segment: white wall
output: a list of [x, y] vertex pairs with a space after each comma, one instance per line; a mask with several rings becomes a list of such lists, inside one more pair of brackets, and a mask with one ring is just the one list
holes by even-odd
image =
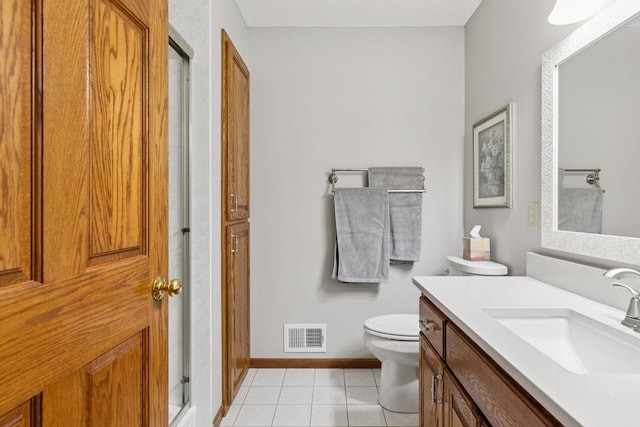
[[[462, 178], [464, 115], [464, 44], [462, 28], [348, 29], [252, 29], [250, 33], [251, 65], [251, 355], [255, 358], [292, 357], [369, 357], [361, 339], [363, 319], [374, 315], [398, 312], [417, 312], [419, 292], [411, 283], [411, 275], [440, 274], [446, 256], [460, 251], [462, 232]], [[331, 168], [385, 166], [424, 166], [427, 190], [423, 203], [423, 239], [422, 258], [413, 268], [392, 266], [390, 283], [370, 286], [344, 286], [331, 279], [335, 233], [332, 198], [327, 180]], [[327, 323], [327, 354], [283, 353], [283, 323]], [[345, 185], [347, 178], [340, 176], [340, 185]]]
[[[540, 229], [528, 229], [528, 202], [540, 203], [541, 83], [541, 57], [544, 53], [577, 28], [579, 24], [563, 26], [554, 26], [548, 23], [547, 18], [554, 4], [555, 0], [484, 0], [465, 27], [465, 104], [464, 227], [466, 233], [475, 224], [482, 224], [482, 234], [492, 238], [492, 258], [509, 266], [511, 274], [525, 274], [525, 252], [530, 251], [554, 253], [540, 248]], [[473, 209], [472, 158], [472, 124], [508, 103], [513, 101], [513, 200], [511, 209]], [[559, 256], [574, 258], [567, 254], [555, 252]]]
[[220, 165], [221, 159], [220, 140], [220, 113], [221, 91], [220, 76], [221, 50], [220, 29], [225, 28], [244, 59], [250, 64], [247, 46], [248, 40], [248, 30], [241, 17], [234, 0], [169, 0], [169, 21], [194, 50], [195, 55], [192, 61], [191, 146], [191, 252], [192, 316], [191, 382], [192, 404], [197, 407], [197, 426], [210, 426], [222, 403], [221, 390], [220, 246]]

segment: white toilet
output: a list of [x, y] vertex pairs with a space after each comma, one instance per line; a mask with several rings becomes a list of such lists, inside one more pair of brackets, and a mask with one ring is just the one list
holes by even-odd
[[418, 389], [419, 319], [417, 314], [390, 314], [369, 318], [364, 321], [364, 333], [363, 338], [366, 346], [373, 355], [381, 361], [381, 368], [378, 401], [382, 407], [391, 411], [400, 412], [418, 412]]
[[[414, 413], [419, 411], [418, 359], [419, 353], [419, 329], [418, 322], [419, 318], [417, 314], [389, 314], [365, 319], [363, 339], [366, 346], [373, 355], [381, 361], [381, 370], [378, 400], [381, 406], [390, 411]], [[468, 261], [458, 257], [448, 256], [448, 275], [481, 275], [494, 276], [509, 274], [506, 266], [490, 261]]]

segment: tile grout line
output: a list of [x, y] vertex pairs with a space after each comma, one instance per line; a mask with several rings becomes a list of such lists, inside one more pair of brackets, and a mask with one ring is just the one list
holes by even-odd
[[309, 426], [311, 426], [313, 421], [313, 399], [316, 381], [316, 377], [317, 369], [313, 369], [313, 377], [311, 394], [310, 411]]
[[[385, 425], [386, 426], [388, 426], [389, 422], [388, 422], [386, 413], [384, 407], [380, 404], [379, 399], [380, 398], [376, 398], [376, 403], [380, 406], [382, 413]], [[379, 395], [379, 383], [377, 378], [376, 377], [375, 372], [372, 368], [372, 374], [374, 378], [374, 382], [376, 385], [376, 390], [378, 393], [378, 397]]]
[[347, 395], [346, 390], [347, 392], [346, 370], [344, 369], [342, 370], [343, 376], [343, 383], [345, 394], [345, 406], [347, 422], [347, 426], [351, 426], [351, 423], [349, 417], [349, 406], [347, 398]]
[[287, 370], [285, 368], [285, 372], [283, 376], [282, 382], [280, 385], [279, 391], [278, 392], [278, 396], [276, 400], [276, 404], [274, 410], [274, 411], [270, 425], [273, 426], [275, 422], [277, 411], [278, 413], [278, 409], [279, 399], [281, 394], [284, 381], [286, 377]]
[[316, 379], [315, 372], [316, 374], [316, 369], [314, 369], [314, 379], [312, 384], [311, 397], [311, 408], [310, 415], [309, 426], [311, 426], [313, 419], [313, 412], [314, 414], [313, 407], [313, 402], [315, 391], [316, 383]]

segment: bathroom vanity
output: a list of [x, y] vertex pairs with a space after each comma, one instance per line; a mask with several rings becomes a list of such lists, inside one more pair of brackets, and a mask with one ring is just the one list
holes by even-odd
[[619, 323], [624, 316], [624, 312], [529, 277], [425, 277], [414, 277], [414, 283], [422, 292], [420, 303], [420, 408], [421, 426], [602, 426], [606, 425], [627, 426], [638, 425], [635, 395], [640, 383], [640, 336]]
[[494, 419], [492, 425], [524, 425], [529, 426], [562, 425], [552, 416], [515, 381], [428, 299], [424, 295], [420, 300], [420, 400], [422, 404], [420, 416], [422, 426], [480, 426], [489, 425], [487, 417]]

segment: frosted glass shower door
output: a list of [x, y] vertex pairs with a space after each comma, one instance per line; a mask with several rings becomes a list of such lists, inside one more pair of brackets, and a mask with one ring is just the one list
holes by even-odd
[[189, 61], [193, 54], [190, 48], [174, 29], [170, 25], [169, 53], [169, 180], [169, 196], [168, 200], [169, 210], [169, 257], [168, 262], [169, 268], [168, 277], [181, 279], [183, 286], [182, 294], [169, 299], [169, 426], [177, 426], [189, 407], [190, 391], [189, 383], [190, 369], [190, 317], [189, 222], [189, 86]]

